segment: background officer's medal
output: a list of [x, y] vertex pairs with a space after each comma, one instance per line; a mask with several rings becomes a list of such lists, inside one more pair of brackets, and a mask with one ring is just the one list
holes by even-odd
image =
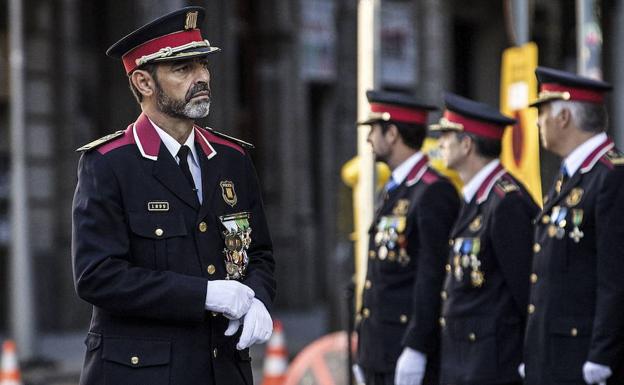
[[395, 205], [392, 213], [397, 216], [403, 216], [407, 214], [409, 206], [409, 200], [405, 199], [399, 199]]
[[565, 204], [569, 206], [569, 207], [576, 206], [580, 201], [584, 192], [582, 188], [578, 187], [572, 189], [566, 198]]
[[473, 232], [477, 232], [482, 226], [482, 217], [483, 216], [479, 215], [471, 222], [469, 226], [469, 230]]
[[222, 190], [222, 196], [225, 202], [231, 206], [233, 207], [235, 206], [237, 202], [237, 198], [234, 187], [234, 183], [231, 181], [225, 180], [227, 181], [222, 181], [220, 182], [220, 186]]
[[224, 251], [224, 256], [227, 275], [225, 279], [241, 279], [244, 275], [249, 262], [246, 250], [250, 247], [251, 241], [250, 235], [252, 230], [249, 224], [250, 212], [242, 212], [234, 214], [219, 217], [220, 221], [227, 231], [223, 231], [225, 246]]

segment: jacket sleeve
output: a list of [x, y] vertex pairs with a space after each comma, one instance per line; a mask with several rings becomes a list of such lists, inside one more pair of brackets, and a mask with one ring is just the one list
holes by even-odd
[[453, 186], [447, 181], [439, 181], [429, 186], [424, 193], [417, 206], [417, 222], [419, 247], [417, 259], [417, 274], [413, 291], [413, 310], [411, 319], [403, 339], [403, 344], [425, 354], [429, 354], [437, 350], [439, 334], [440, 293], [442, 288], [445, 275], [444, 265], [448, 254], [448, 236], [459, 211], [459, 200], [457, 192]]
[[624, 261], [624, 222], [621, 217], [624, 210], [624, 167], [616, 167], [606, 180], [598, 196], [596, 204], [596, 213], [597, 279], [596, 304], [591, 342], [588, 360], [597, 363], [609, 366], [613, 368], [624, 363], [624, 311]]
[[75, 289], [80, 297], [93, 305], [113, 314], [134, 317], [140, 317], [170, 321], [200, 321], [204, 318], [207, 280], [202, 278], [183, 275], [168, 271], [156, 271], [132, 265], [129, 244], [129, 228], [124, 210], [120, 186], [116, 177], [105, 157], [92, 150], [81, 157], [78, 168], [78, 181], [73, 201], [72, 242], [72, 257]]
[[536, 206], [530, 205], [519, 192], [513, 192], [506, 195], [495, 208], [492, 215], [491, 236], [495, 256], [506, 283], [510, 291], [518, 312], [525, 318], [530, 288], [529, 276], [532, 264], [533, 224], [532, 220], [536, 213]]
[[250, 247], [247, 251], [249, 259], [249, 263], [243, 283], [254, 290], [256, 298], [263, 302], [269, 313], [271, 310], [276, 291], [276, 282], [274, 276], [275, 260], [274, 262], [272, 243], [264, 210], [261, 195], [261, 191], [255, 169], [248, 155], [246, 157], [246, 170], [249, 196], [250, 198], [249, 205], [251, 212], [250, 224], [252, 231], [251, 237], [252, 241]]

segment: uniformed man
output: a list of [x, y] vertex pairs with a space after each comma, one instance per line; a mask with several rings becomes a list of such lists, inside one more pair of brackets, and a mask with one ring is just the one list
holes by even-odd
[[132, 89], [143, 113], [126, 128], [82, 147], [73, 207], [73, 240], [72, 251], [75, 286], [79, 296], [93, 305], [93, 314], [86, 342], [87, 350], [80, 384], [162, 384], [193, 385], [198, 384], [251, 385], [252, 379], [248, 347], [254, 343], [266, 341], [272, 333], [272, 322], [269, 312], [275, 294], [274, 259], [256, 176], [245, 143], [194, 125], [194, 119], [205, 117], [209, 111], [211, 96], [206, 56], [219, 50], [202, 37], [199, 27], [204, 20], [204, 9], [197, 7], [188, 7], [166, 15], [134, 31], [116, 43], [107, 51], [108, 55], [122, 60]]
[[505, 128], [516, 122], [490, 106], [449, 93], [445, 97], [446, 111], [438, 124], [430, 126], [430, 130], [441, 134], [439, 141], [442, 156], [449, 168], [457, 171], [463, 183], [463, 207], [450, 235], [451, 248], [445, 269], [446, 277], [442, 296], [441, 335], [441, 385], [521, 384], [517, 368], [522, 359], [522, 345], [528, 298], [533, 228], [532, 221], [539, 208], [524, 187], [500, 164], [501, 140]]
[[607, 83], [548, 68], [538, 68], [536, 72], [540, 85], [539, 97], [534, 104], [539, 110], [538, 122], [543, 146], [563, 159], [560, 175], [548, 193], [542, 210], [536, 219], [532, 280], [524, 354], [526, 385], [556, 384], [623, 384], [624, 337], [624, 275], [622, 207], [624, 196], [624, 159], [607, 136], [607, 113], [605, 107], [605, 93], [612, 88]]
[[360, 317], [358, 363], [363, 368], [367, 385], [418, 384], [437, 384], [438, 370], [438, 323], [440, 300], [439, 294], [443, 279], [444, 256], [448, 250], [448, 235], [459, 208], [458, 194], [452, 184], [429, 166], [427, 157], [419, 150], [425, 138], [428, 112], [434, 109], [410, 96], [394, 93], [369, 91], [367, 95], [371, 109], [370, 118], [361, 124], [372, 125], [368, 139], [377, 160], [386, 163], [392, 171], [391, 178], [383, 190], [370, 231], [369, 259]]

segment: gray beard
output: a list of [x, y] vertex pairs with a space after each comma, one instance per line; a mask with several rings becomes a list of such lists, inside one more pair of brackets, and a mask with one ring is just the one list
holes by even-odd
[[174, 118], [187, 119], [199, 119], [208, 116], [210, 109], [211, 99], [194, 101], [177, 100], [170, 97], [164, 92], [158, 83], [156, 84], [157, 100], [157, 106], [160, 111]]

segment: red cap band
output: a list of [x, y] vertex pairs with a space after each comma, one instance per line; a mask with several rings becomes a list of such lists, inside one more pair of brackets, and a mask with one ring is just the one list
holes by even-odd
[[604, 93], [599, 91], [594, 91], [584, 88], [576, 88], [568, 86], [564, 86], [556, 83], [542, 83], [539, 91], [558, 92], [568, 92], [570, 96], [569, 100], [573, 100], [586, 102], [599, 103], [603, 103], [604, 99]]
[[476, 134], [476, 135], [487, 138], [500, 140], [503, 135], [505, 127], [497, 124], [482, 122], [484, 121], [469, 118], [463, 115], [458, 114], [448, 110], [444, 111], [444, 118], [454, 123], [463, 124], [464, 132]]
[[191, 29], [170, 34], [153, 39], [142, 44], [123, 55], [122, 59], [125, 69], [128, 74], [137, 68], [136, 60], [146, 55], [149, 55], [159, 51], [160, 49], [168, 47], [173, 48], [197, 41], [199, 42], [203, 41], [200, 30], [198, 29]]
[[372, 112], [377, 113], [382, 113], [386, 112], [390, 114], [390, 119], [392, 120], [410, 123], [414, 123], [424, 125], [427, 121], [427, 110], [419, 110], [411, 108], [399, 107], [392, 105], [377, 103], [371, 103], [370, 107]]

